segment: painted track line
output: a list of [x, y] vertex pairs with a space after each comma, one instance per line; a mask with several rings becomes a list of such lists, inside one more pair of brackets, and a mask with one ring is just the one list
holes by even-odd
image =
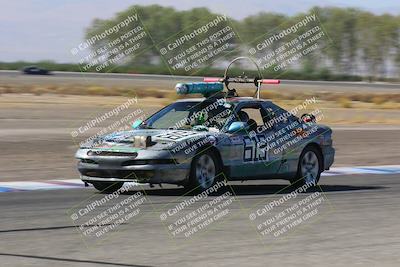
[[84, 183], [79, 179], [69, 179], [67, 180], [58, 180], [36, 181], [22, 181], [0, 182], [0, 192], [8, 192], [23, 191], [42, 190], [46, 190], [67, 189], [80, 188], [84, 187]]
[[400, 165], [382, 165], [380, 166], [367, 166], [345, 167], [334, 167], [329, 170], [322, 173], [322, 176], [328, 176], [347, 175], [368, 174], [378, 174], [382, 175], [387, 174], [400, 174]]

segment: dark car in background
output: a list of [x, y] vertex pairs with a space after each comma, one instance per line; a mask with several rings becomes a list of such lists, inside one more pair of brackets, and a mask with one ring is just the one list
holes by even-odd
[[22, 69], [22, 73], [24, 74], [41, 75], [47, 75], [51, 74], [49, 70], [35, 66], [27, 66]]

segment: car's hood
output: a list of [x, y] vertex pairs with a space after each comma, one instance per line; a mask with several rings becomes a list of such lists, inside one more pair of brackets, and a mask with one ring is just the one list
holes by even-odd
[[137, 137], [144, 137], [142, 138], [150, 137], [151, 145], [147, 147], [139, 147], [141, 149], [152, 149], [156, 150], [173, 148], [177, 144], [193, 138], [201, 138], [206, 136], [211, 133], [207, 131], [193, 131], [183, 130], [143, 129], [138, 129], [136, 130], [117, 132], [100, 137], [91, 143], [83, 146], [98, 149], [119, 149], [138, 148], [138, 145], [134, 142], [138, 142]]
[[193, 137], [197, 135], [204, 135], [205, 132], [193, 131], [181, 130], [147, 129], [140, 129], [128, 131], [118, 132], [107, 135], [103, 137], [104, 140], [109, 141], [120, 142], [133, 141], [136, 136], [148, 136], [152, 137], [152, 141], [156, 142], [163, 141], [170, 142], [174, 141], [174, 142], [183, 140], [187, 138]]

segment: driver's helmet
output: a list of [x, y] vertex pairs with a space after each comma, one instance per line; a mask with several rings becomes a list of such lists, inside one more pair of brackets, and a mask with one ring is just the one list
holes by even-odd
[[245, 112], [241, 110], [237, 113], [238, 117], [238, 120], [242, 122], [247, 123], [249, 119], [250, 119], [248, 114]]

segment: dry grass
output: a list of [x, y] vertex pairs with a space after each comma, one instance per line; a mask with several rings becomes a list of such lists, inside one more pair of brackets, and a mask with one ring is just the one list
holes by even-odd
[[[183, 97], [176, 94], [175, 90], [167, 89], [161, 89], [157, 86], [153, 87], [137, 87], [133, 88], [125, 86], [102, 86], [94, 84], [89, 85], [85, 84], [52, 84], [34, 85], [12, 84], [4, 84], [0, 86], [0, 95], [14, 93], [19, 94], [26, 93], [38, 96], [45, 94], [68, 95], [108, 96], [117, 96], [132, 97], [136, 96], [140, 98], [155, 98], [160, 99], [162, 103], [167, 103]], [[266, 90], [261, 92], [262, 99], [272, 99], [276, 101], [284, 100], [303, 101], [308, 98], [315, 97], [320, 101], [331, 103], [338, 107], [345, 108], [355, 108], [359, 107], [373, 109], [399, 109], [400, 105], [400, 93], [367, 93], [361, 92], [355, 93], [321, 92], [300, 92], [293, 93], [287, 92]], [[239, 89], [240, 95], [253, 96], [255, 90], [243, 89]]]
[[352, 108], [352, 102], [349, 98], [345, 97], [340, 97], [337, 101], [341, 107], [346, 108]]
[[[97, 110], [105, 108], [110, 109], [127, 101], [131, 97], [121, 96], [97, 96], [50, 94], [46, 94], [41, 95], [21, 94], [5, 94], [0, 97], [0, 110], [1, 114], [18, 114], [22, 110], [35, 113], [41, 111], [51, 109], [57, 110], [61, 107], [65, 110], [72, 110], [84, 108], [91, 110]], [[388, 102], [378, 106], [372, 103], [367, 103], [352, 101], [353, 106], [350, 113], [348, 108], [344, 108], [334, 101], [327, 101], [323, 100], [307, 106], [307, 109], [300, 110], [297, 115], [299, 115], [318, 109], [322, 111], [323, 115], [322, 124], [332, 125], [339, 124], [349, 124], [400, 125], [400, 103]], [[138, 97], [138, 102], [134, 108], [141, 108], [150, 114], [166, 105], [172, 103], [178, 96], [172, 91], [167, 93], [164, 98], [146, 97]], [[273, 101], [278, 105], [289, 110], [303, 103], [305, 100], [290, 100], [282, 99]]]
[[[69, 80], [30, 79], [26, 80], [18, 78], [14, 80], [0, 80], [0, 109], [24, 108], [29, 109], [42, 109], [45, 102], [46, 106], [53, 105], [71, 105], [71, 110], [82, 105], [103, 106], [114, 106], [128, 98], [138, 97], [140, 107], [158, 109], [180, 98], [193, 97], [198, 97], [198, 95], [181, 96], [176, 94], [174, 89], [174, 82], [165, 82], [161, 83], [136, 80], [135, 83], [122, 81], [114, 82], [105, 79], [97, 80]], [[359, 123], [368, 124], [400, 124], [400, 92], [369, 90], [359, 89], [351, 87], [330, 88], [302, 86], [283, 85], [279, 87], [266, 87], [261, 92], [261, 98], [266, 99], [271, 99], [280, 106], [289, 109], [301, 104], [307, 99], [314, 97], [319, 101], [311, 105], [305, 110], [299, 111], [300, 115], [317, 108], [323, 111], [324, 118], [322, 123], [331, 124], [355, 124]], [[235, 88], [241, 96], [253, 96], [255, 92], [254, 88], [238, 84]]]
[[376, 96], [372, 97], [372, 102], [377, 105], [381, 105], [388, 101], [388, 99], [383, 96]]

